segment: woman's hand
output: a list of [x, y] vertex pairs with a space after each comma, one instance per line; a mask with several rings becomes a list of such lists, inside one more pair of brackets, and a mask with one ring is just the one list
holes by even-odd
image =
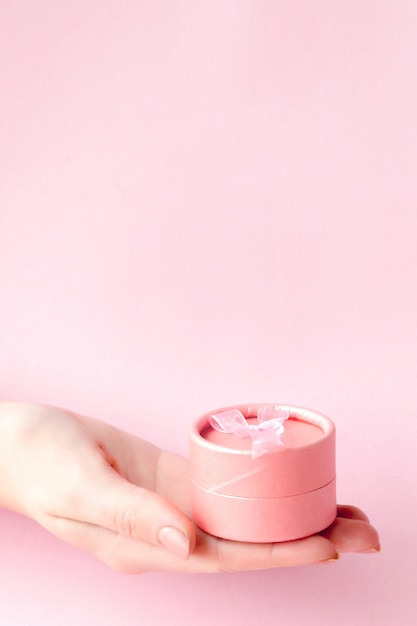
[[374, 552], [379, 550], [378, 534], [370, 524], [365, 514], [355, 507], [339, 506], [337, 519], [329, 528], [318, 534], [301, 540], [272, 544], [251, 544], [217, 539], [196, 528], [190, 517], [190, 490], [188, 460], [164, 450], [102, 422], [61, 409], [24, 403], [2, 402], [0, 406], [0, 504], [28, 516], [65, 541], [90, 552], [114, 569], [129, 573], [157, 570], [184, 572], [223, 572], [291, 566], [337, 560], [339, 552]]

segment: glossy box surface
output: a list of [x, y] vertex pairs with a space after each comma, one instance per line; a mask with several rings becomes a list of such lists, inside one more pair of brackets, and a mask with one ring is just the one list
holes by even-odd
[[[218, 409], [204, 415], [193, 424], [190, 441], [193, 517], [198, 526], [210, 534], [228, 539], [252, 542], [274, 542], [298, 539], [318, 532], [332, 523], [336, 515], [335, 446], [335, 428], [331, 420], [317, 412], [294, 406], [268, 404], [251, 404]], [[285, 422], [280, 447], [256, 458], [252, 457], [252, 441], [250, 437], [241, 438], [232, 433], [219, 432], [212, 427], [210, 421], [211, 416], [235, 409], [241, 412], [249, 424], [257, 424], [258, 411], [265, 408], [277, 408], [290, 413]]]

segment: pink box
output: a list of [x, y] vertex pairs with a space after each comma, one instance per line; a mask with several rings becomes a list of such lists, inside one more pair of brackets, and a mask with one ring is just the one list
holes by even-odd
[[[190, 452], [192, 487], [192, 515], [197, 525], [209, 534], [227, 539], [251, 542], [277, 542], [298, 539], [321, 531], [333, 522], [336, 516], [335, 445], [335, 427], [331, 420], [319, 413], [299, 407], [269, 404], [252, 404], [219, 409], [201, 417], [193, 424], [190, 440]], [[227, 422], [242, 421], [237, 427], [238, 433], [216, 430], [224, 416]], [[279, 415], [281, 420], [271, 419]]]

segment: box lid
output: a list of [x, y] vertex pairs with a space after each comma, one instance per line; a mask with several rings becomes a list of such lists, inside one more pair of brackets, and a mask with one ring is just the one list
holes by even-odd
[[[216, 410], [202, 416], [193, 424], [190, 441], [191, 480], [200, 488], [223, 495], [248, 498], [253, 497], [260, 498], [285, 497], [309, 492], [318, 489], [331, 482], [335, 476], [335, 428], [333, 422], [322, 414], [300, 407], [264, 403], [264, 404], [239, 405]], [[275, 409], [289, 412], [289, 417], [285, 421], [280, 446], [256, 458], [252, 458], [252, 441], [251, 437], [241, 438], [232, 433], [219, 432], [211, 426], [210, 420], [211, 416], [235, 409], [241, 412], [249, 424], [256, 424], [259, 409]]]

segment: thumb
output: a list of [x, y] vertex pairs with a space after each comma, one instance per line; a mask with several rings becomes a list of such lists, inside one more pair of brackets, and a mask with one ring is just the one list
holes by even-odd
[[78, 521], [82, 521], [109, 529], [119, 534], [137, 541], [142, 541], [155, 546], [163, 547], [173, 554], [183, 559], [187, 559], [195, 547], [196, 535], [195, 526], [191, 520], [171, 503], [158, 494], [129, 482], [115, 472], [109, 469], [105, 477], [91, 485], [84, 484], [77, 503]]

